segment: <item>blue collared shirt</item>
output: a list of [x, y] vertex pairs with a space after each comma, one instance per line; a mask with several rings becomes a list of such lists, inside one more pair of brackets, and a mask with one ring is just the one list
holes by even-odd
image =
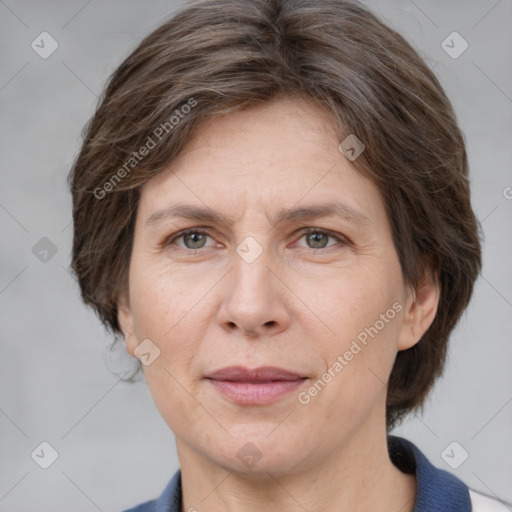
[[[469, 489], [462, 481], [449, 472], [435, 467], [415, 445], [408, 440], [395, 436], [388, 435], [388, 447], [391, 460], [400, 470], [406, 473], [415, 473], [417, 481], [417, 491], [414, 508], [414, 512], [472, 512], [472, 505]], [[141, 504], [124, 512], [181, 512], [182, 504], [181, 471], [178, 469], [159, 498]], [[473, 510], [502, 510], [496, 501], [497, 508], [474, 508]]]

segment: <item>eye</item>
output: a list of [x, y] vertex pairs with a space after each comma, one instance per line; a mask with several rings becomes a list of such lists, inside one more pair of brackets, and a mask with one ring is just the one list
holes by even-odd
[[[181, 231], [170, 237], [163, 243], [163, 246], [169, 246], [176, 245], [183, 250], [194, 251], [203, 249], [208, 247], [206, 243], [207, 238], [212, 238], [208, 232], [202, 229], [196, 228], [192, 228]], [[348, 242], [341, 236], [333, 233], [329, 231], [317, 228], [308, 228], [301, 233], [303, 233], [299, 240], [305, 237], [308, 248], [314, 250], [320, 250], [332, 247], [335, 243], [328, 246], [328, 240], [331, 239], [343, 245], [348, 245]], [[183, 245], [177, 243], [178, 239], [182, 241]], [[212, 244], [210, 247], [214, 247]]]
[[199, 229], [196, 228], [184, 230], [174, 235], [167, 240], [163, 245], [172, 245], [176, 241], [181, 239], [186, 246], [178, 246], [184, 249], [195, 250], [205, 248], [206, 238], [210, 236], [206, 231]]
[[348, 244], [343, 238], [339, 236], [334, 234], [329, 231], [317, 228], [308, 228], [301, 237], [306, 239], [306, 243], [308, 244], [308, 248], [316, 250], [317, 249], [323, 249], [337, 244], [332, 244], [328, 247], [328, 239], [330, 238], [344, 245]]

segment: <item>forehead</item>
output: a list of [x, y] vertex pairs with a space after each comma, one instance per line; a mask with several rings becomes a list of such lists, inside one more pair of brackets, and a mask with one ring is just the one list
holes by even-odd
[[195, 129], [194, 133], [178, 156], [170, 165], [176, 171], [180, 168], [182, 160], [189, 160], [199, 158], [222, 159], [222, 169], [227, 170], [231, 167], [240, 174], [244, 173], [244, 167], [249, 171], [257, 171], [255, 175], [264, 175], [275, 170], [275, 166], [268, 165], [272, 162], [296, 161], [302, 158], [317, 159], [320, 163], [332, 160], [332, 150], [337, 160], [341, 156], [337, 149], [339, 142], [331, 115], [317, 104], [298, 98], [284, 98], [273, 100], [261, 105], [255, 105], [210, 119], [203, 120]]
[[177, 205], [187, 203], [197, 209], [224, 211], [224, 220], [243, 214], [243, 208], [258, 210], [276, 221], [294, 215], [285, 210], [320, 207], [329, 203], [335, 209], [363, 222], [383, 213], [383, 205], [375, 185], [358, 171], [339, 150], [339, 137], [329, 114], [314, 104], [298, 99], [280, 99], [261, 105], [230, 113], [201, 124], [177, 158], [161, 173], [146, 183], [142, 190], [140, 207], [145, 220], [154, 221], [166, 210], [176, 210]]

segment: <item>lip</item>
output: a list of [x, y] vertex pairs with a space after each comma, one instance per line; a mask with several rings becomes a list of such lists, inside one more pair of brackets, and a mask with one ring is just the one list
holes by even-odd
[[254, 369], [249, 369], [239, 366], [232, 366], [214, 372], [206, 377], [216, 390], [236, 403], [244, 405], [262, 405], [270, 403], [292, 392], [308, 378], [296, 373], [278, 367], [262, 367]]
[[206, 378], [225, 381], [250, 382], [286, 381], [295, 380], [305, 378], [305, 376], [278, 367], [266, 366], [253, 369], [249, 369], [241, 366], [232, 366], [230, 367], [226, 367], [209, 374]]

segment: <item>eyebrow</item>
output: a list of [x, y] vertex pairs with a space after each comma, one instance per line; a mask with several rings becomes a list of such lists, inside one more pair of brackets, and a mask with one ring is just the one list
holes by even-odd
[[[370, 225], [370, 220], [363, 212], [345, 204], [340, 202], [302, 206], [290, 209], [281, 209], [272, 215], [267, 217], [270, 223], [275, 226], [276, 225], [300, 221], [307, 221], [325, 217], [336, 217], [357, 224], [365, 226]], [[183, 204], [175, 204], [164, 209], [153, 212], [145, 221], [145, 226], [153, 226], [162, 222], [162, 221], [174, 218], [182, 218], [226, 225], [233, 225], [234, 219], [219, 212], [214, 211], [206, 207]]]

